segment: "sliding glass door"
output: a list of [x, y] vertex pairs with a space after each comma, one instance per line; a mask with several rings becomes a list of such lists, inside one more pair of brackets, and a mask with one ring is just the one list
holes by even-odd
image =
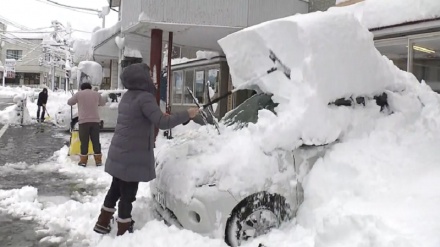
[[425, 81], [435, 91], [440, 92], [440, 33], [426, 33], [428, 34], [417, 35], [391, 39], [379, 40], [375, 41], [376, 48], [384, 55], [394, 62], [395, 65], [401, 69], [413, 73], [419, 81]]
[[423, 79], [434, 91], [440, 92], [440, 35], [431, 37], [412, 39], [411, 41], [413, 49], [412, 67], [411, 69], [412, 73], [416, 76], [418, 80], [422, 81]]

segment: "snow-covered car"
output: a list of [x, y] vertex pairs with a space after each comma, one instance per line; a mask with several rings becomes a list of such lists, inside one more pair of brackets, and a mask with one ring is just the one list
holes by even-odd
[[[100, 91], [102, 97], [107, 97], [107, 102], [105, 106], [101, 106], [98, 108], [101, 119], [100, 125], [102, 130], [111, 131], [116, 127], [118, 112], [118, 105], [122, 96], [125, 91], [121, 90], [115, 90], [111, 91]], [[55, 115], [55, 121], [58, 126], [63, 129], [69, 130], [77, 125], [78, 121], [77, 109], [77, 105], [71, 107], [67, 105], [60, 106]]]
[[[305, 175], [309, 172], [316, 160], [324, 156], [326, 152], [337, 140], [319, 145], [303, 144], [297, 148], [275, 150], [269, 153], [264, 153], [272, 162], [276, 161], [276, 171], [268, 175], [271, 179], [264, 182], [263, 189], [255, 187], [241, 193], [235, 193], [227, 189], [223, 189], [221, 184], [212, 179], [195, 181], [195, 183], [187, 182], [192, 188], [191, 196], [185, 199], [177, 194], [172, 185], [177, 183], [177, 187], [187, 186], [179, 183], [178, 175], [191, 180], [180, 172], [173, 169], [177, 166], [168, 164], [199, 155], [201, 155], [203, 149], [195, 146], [207, 136], [181, 135], [179, 140], [166, 148], [160, 150], [156, 169], [157, 177], [151, 184], [151, 190], [154, 200], [155, 209], [164, 221], [168, 224], [191, 230], [210, 237], [223, 237], [230, 246], [238, 246], [242, 243], [266, 233], [275, 227], [279, 227], [282, 223], [295, 217], [297, 211], [304, 199], [302, 184]], [[227, 126], [234, 126], [235, 131], [257, 122], [259, 111], [264, 109], [273, 112], [277, 104], [272, 101], [272, 96], [263, 93], [254, 95], [226, 115], [221, 124]], [[377, 110], [385, 112], [388, 106], [386, 93], [370, 97], [358, 97], [354, 100], [342, 98], [328, 104], [332, 107], [357, 108], [362, 107], [366, 104], [378, 104]], [[173, 153], [172, 158], [168, 157], [167, 152]], [[198, 161], [203, 162], [202, 156]], [[211, 166], [207, 162], [205, 166]]]
[[[307, 174], [320, 159], [326, 157], [327, 151], [347, 138], [367, 134], [372, 122], [395, 116], [403, 109], [422, 106], [416, 92], [416, 85], [420, 84], [412, 74], [400, 70], [389, 60], [376, 50], [371, 33], [351, 14], [330, 12], [293, 16], [260, 24], [224, 37], [219, 43], [227, 57], [234, 88], [256, 90], [257, 94], [229, 113], [220, 122], [220, 136], [208, 125], [185, 132], [161, 144], [156, 151], [156, 178], [151, 184], [151, 192], [156, 210], [167, 223], [176, 225], [210, 237], [223, 238], [230, 246], [237, 246], [263, 234], [287, 220], [294, 218], [306, 198]], [[332, 26], [347, 30], [344, 32], [332, 32]]]

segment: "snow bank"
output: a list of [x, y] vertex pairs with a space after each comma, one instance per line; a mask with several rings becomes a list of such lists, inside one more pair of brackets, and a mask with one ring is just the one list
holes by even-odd
[[6, 107], [2, 110], [0, 110], [0, 123], [5, 124], [17, 125], [22, 124], [26, 125], [32, 123], [27, 103], [35, 96], [35, 89], [23, 86], [17, 87], [0, 87], [0, 99], [9, 106]]
[[[14, 87], [0, 87], [0, 98], [11, 102], [15, 105], [8, 106], [2, 111], [0, 111], [0, 123], [21, 124], [21, 115], [17, 115], [21, 112], [20, 104], [21, 99], [26, 99], [26, 105], [24, 111], [24, 124], [31, 124], [36, 122], [37, 104], [38, 94], [41, 92], [42, 88]], [[49, 114], [48, 116], [46, 112], [46, 117], [47, 121], [54, 122], [55, 120], [54, 118], [58, 110], [62, 106], [67, 106], [67, 100], [71, 97], [71, 93], [59, 92], [54, 92], [48, 89], [48, 101], [46, 107], [47, 111]], [[70, 113], [70, 107], [69, 110]]]
[[330, 8], [329, 11], [341, 12], [339, 11], [354, 13], [359, 19], [363, 25], [370, 29], [374, 28], [383, 27], [410, 22], [438, 18], [440, 17], [440, 5], [438, 0], [420, 0], [416, 1], [408, 0], [389, 0], [385, 1], [381, 0], [366, 0], [348, 7], [338, 7]]
[[[79, 63], [77, 71], [77, 82], [80, 84], [84, 82], [90, 82], [93, 86], [97, 86], [101, 85], [102, 81], [102, 67], [99, 63], [92, 61], [83, 61]], [[87, 74], [88, 78], [82, 78], [81, 80], [81, 73]]]
[[98, 30], [92, 34], [91, 41], [91, 46], [94, 47], [100, 44], [111, 37], [121, 31], [121, 22], [117, 22], [116, 24], [110, 27]]

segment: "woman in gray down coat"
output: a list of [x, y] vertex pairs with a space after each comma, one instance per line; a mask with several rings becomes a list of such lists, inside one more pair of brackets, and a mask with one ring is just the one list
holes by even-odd
[[132, 207], [132, 203], [135, 201], [139, 182], [147, 182], [152, 180], [156, 177], [154, 151], [155, 133], [154, 128], [155, 126], [161, 129], [169, 129], [188, 121], [196, 116], [199, 112], [199, 108], [191, 108], [185, 111], [170, 115], [162, 113], [156, 101], [156, 89], [150, 76], [150, 70], [147, 64], [142, 63], [131, 65], [125, 68], [121, 76], [122, 83], [128, 90], [123, 96], [118, 107], [118, 117], [115, 132], [109, 150], [107, 159], [105, 165], [105, 171], [110, 174], [113, 178], [111, 185], [106, 196], [99, 216], [94, 228], [94, 231], [101, 234], [106, 234], [110, 232], [110, 222], [115, 211], [115, 207], [118, 200], [118, 217], [117, 221], [118, 227], [117, 236], [122, 235], [127, 231], [132, 232], [134, 222], [131, 215]]

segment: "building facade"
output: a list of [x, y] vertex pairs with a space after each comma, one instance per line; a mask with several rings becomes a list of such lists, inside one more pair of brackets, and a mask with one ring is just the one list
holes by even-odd
[[[43, 42], [43, 38], [41, 34], [34, 34], [30, 33], [22, 34], [8, 34], [3, 36], [3, 46], [1, 51], [0, 60], [5, 62], [5, 59], [16, 59], [15, 78], [5, 78], [5, 86], [18, 86], [22, 85], [30, 87], [38, 87], [47, 86], [51, 89], [52, 76], [50, 67], [44, 65], [43, 60], [47, 59], [44, 52], [42, 42]], [[55, 83], [54, 88], [64, 89], [65, 85], [64, 81], [65, 74], [63, 69], [60, 66], [55, 68], [54, 83]]]
[[[194, 105], [186, 88], [190, 87], [196, 94], [207, 93], [208, 83], [215, 88], [215, 95], [222, 95], [231, 89], [232, 85], [227, 64], [221, 57], [222, 51], [217, 41], [222, 38], [241, 29], [273, 19], [285, 17], [300, 13], [306, 13], [310, 10], [308, 1], [302, 0], [222, 0], [207, 0], [203, 1], [191, 0], [186, 1], [176, 0], [157, 1], [153, 0], [109, 0], [110, 7], [119, 9], [119, 22], [114, 26], [98, 32], [93, 35], [92, 42], [94, 60], [102, 64], [109, 64], [111, 89], [121, 87], [119, 76], [122, 68], [134, 62], [144, 61], [151, 66], [154, 82], [160, 83], [166, 58], [189, 58], [188, 62], [182, 61], [170, 67], [167, 74], [171, 75], [169, 93], [172, 111]], [[226, 101], [222, 101], [218, 108], [220, 117], [234, 106], [235, 99], [230, 98]], [[205, 57], [197, 56], [197, 51], [210, 51], [217, 52], [220, 58], [212, 61]], [[205, 61], [195, 64], [192, 58], [198, 58]], [[167, 47], [173, 47], [169, 57]]]
[[[435, 91], [440, 93], [440, 7], [435, 10], [420, 10], [404, 4], [393, 6], [389, 6], [385, 5], [380, 8], [376, 6], [365, 6], [367, 3], [362, 0], [352, 0], [339, 4], [338, 6], [350, 6], [358, 12], [362, 11], [362, 22], [366, 25], [373, 34], [376, 48], [384, 55], [388, 57], [398, 67], [403, 70], [413, 73], [419, 81], [424, 81]], [[375, 20], [385, 19], [393, 11], [403, 11], [406, 13], [399, 20], [387, 22], [376, 22]], [[419, 13], [431, 11], [431, 15], [428, 19]], [[367, 2], [370, 4], [375, 4], [375, 2]], [[372, 13], [371, 9], [377, 10]], [[363, 12], [368, 7], [368, 11]]]

